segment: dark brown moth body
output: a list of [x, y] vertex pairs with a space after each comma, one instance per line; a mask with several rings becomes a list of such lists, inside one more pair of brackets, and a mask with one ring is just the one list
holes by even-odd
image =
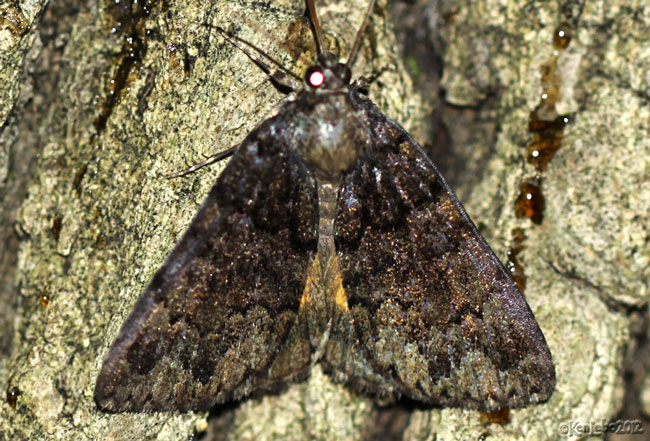
[[111, 348], [97, 380], [95, 398], [99, 407], [111, 411], [142, 411], [203, 409], [256, 392], [275, 389], [309, 375], [310, 366], [318, 361], [334, 379], [360, 392], [385, 398], [405, 396], [428, 404], [488, 410], [519, 407], [548, 400], [554, 388], [555, 374], [550, 351], [532, 313], [512, 279], [486, 243], [441, 175], [409, 134], [377, 108], [350, 79], [349, 66], [338, 63], [331, 54], [322, 54], [308, 73], [303, 88], [272, 117], [248, 135], [236, 151], [186, 232], [138, 301]]

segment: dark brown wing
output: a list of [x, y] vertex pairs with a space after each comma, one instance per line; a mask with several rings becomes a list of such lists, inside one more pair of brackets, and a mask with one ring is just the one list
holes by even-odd
[[290, 142], [281, 135], [277, 120], [269, 120], [249, 135], [230, 161], [184, 235], [141, 296], [110, 350], [96, 382], [95, 399], [101, 408], [111, 411], [139, 411], [203, 409], [226, 400], [239, 398], [255, 390], [276, 387], [281, 383], [306, 374], [310, 360], [309, 344], [296, 319], [308, 269], [315, 253], [317, 239], [318, 209], [315, 182], [311, 174], [288, 146]]
[[[414, 140], [400, 127], [366, 100], [359, 103], [366, 114], [372, 134], [372, 145], [354, 171], [346, 176], [340, 191], [335, 224], [336, 242], [349, 309], [348, 320], [359, 345], [350, 347], [351, 352], [358, 352], [363, 360], [357, 366], [369, 363], [372, 369], [339, 372], [352, 366], [329, 366], [340, 376], [361, 389], [377, 389], [380, 394], [402, 394], [416, 400], [434, 404], [490, 410], [506, 407], [513, 408], [547, 400], [553, 391], [555, 376], [551, 355], [543, 335], [520, 291], [480, 234], [447, 184]], [[340, 330], [332, 333], [337, 338], [351, 339]], [[331, 359], [341, 360], [340, 356], [325, 357], [325, 365]]]

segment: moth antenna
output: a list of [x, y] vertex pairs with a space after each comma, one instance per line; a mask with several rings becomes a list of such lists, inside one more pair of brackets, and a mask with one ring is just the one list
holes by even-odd
[[363, 33], [368, 22], [370, 16], [374, 8], [376, 0], [371, 0], [367, 9], [365, 16], [361, 25], [358, 31], [353, 45], [346, 63], [346, 67], [350, 68], [352, 66], [360, 45]]
[[204, 161], [189, 168], [181, 171], [164, 175], [165, 178], [170, 179], [185, 176], [190, 174], [198, 170], [214, 163], [222, 160], [234, 154], [234, 153], [239, 146], [239, 144], [226, 150], [215, 154], [209, 157]]
[[[220, 27], [214, 28], [231, 44], [241, 51], [263, 71], [274, 81], [280, 85], [294, 91], [300, 88], [300, 84], [296, 77], [293, 73], [289, 72], [289, 76], [278, 67], [281, 65], [250, 43], [233, 36]], [[254, 51], [263, 56], [272, 63], [275, 67], [270, 64], [265, 62], [262, 58], [257, 56], [239, 44], [241, 42], [252, 48]]]
[[318, 55], [323, 54], [323, 42], [322, 29], [319, 22], [313, 0], [307, 0], [307, 5], [314, 30], [315, 36], [316, 36], [317, 50]]

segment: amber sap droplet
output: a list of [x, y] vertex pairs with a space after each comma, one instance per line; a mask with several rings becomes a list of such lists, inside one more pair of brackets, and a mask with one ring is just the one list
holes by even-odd
[[495, 411], [486, 413], [481, 412], [480, 416], [480, 420], [482, 424], [487, 424], [494, 423], [502, 425], [509, 423], [510, 419], [510, 412], [509, 408], [502, 408], [504, 409], [499, 409]]
[[51, 231], [56, 241], [58, 241], [62, 227], [63, 216], [58, 216], [54, 218], [52, 222]]
[[512, 232], [512, 246], [507, 253], [508, 258], [506, 263], [506, 267], [509, 271], [513, 279], [521, 291], [524, 291], [526, 286], [526, 278], [523, 266], [521, 264], [518, 259], [518, 255], [524, 248], [523, 243], [525, 239], [525, 235], [523, 230], [519, 228], [515, 228]]
[[536, 224], [541, 224], [543, 219], [544, 204], [545, 205], [540, 183], [537, 181], [528, 181], [520, 184], [520, 192], [515, 202], [515, 213], [517, 217], [524, 218], [522, 217], [528, 218]]
[[103, 249], [106, 243], [106, 237], [102, 234], [97, 234], [96, 238], [96, 247], [99, 249]]
[[572, 36], [572, 28], [570, 24], [564, 22], [558, 25], [554, 31], [553, 38], [553, 44], [554, 48], [558, 50], [562, 50], [566, 48], [569, 44], [571, 40]]
[[21, 391], [17, 387], [13, 386], [15, 387], [11, 387], [7, 390], [6, 395], [7, 403], [13, 408], [15, 408], [17, 403], [18, 396], [21, 395]]
[[40, 304], [42, 307], [46, 307], [48, 304], [50, 300], [50, 298], [49, 294], [45, 293], [43, 295], [42, 293], [39, 299]]
[[545, 120], [540, 118], [538, 114], [540, 107], [531, 112], [528, 128], [531, 133], [533, 133], [533, 138], [528, 146], [528, 152], [527, 161], [539, 171], [545, 170], [559, 148], [561, 147], [562, 143], [564, 129], [569, 121], [569, 117], [565, 115], [561, 115], [551, 120]]

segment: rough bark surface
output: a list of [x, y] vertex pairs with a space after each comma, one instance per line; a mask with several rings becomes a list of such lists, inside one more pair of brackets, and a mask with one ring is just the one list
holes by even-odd
[[[434, 162], [445, 161], [457, 193], [499, 257], [505, 261], [517, 227], [525, 237], [518, 259], [526, 276], [525, 295], [549, 343], [557, 367], [557, 389], [548, 404], [512, 411], [507, 424], [486, 423], [478, 412], [454, 409], [377, 408], [374, 402], [333, 383], [315, 367], [310, 379], [281, 393], [214, 409], [213, 413], [105, 414], [97, 411], [91, 395], [102, 359], [135, 301], [184, 230], [213, 183], [219, 166], [183, 178], [167, 180], [162, 175], [201, 161], [204, 155], [235, 145], [268, 114], [282, 97], [258, 68], [205, 23], [219, 25], [261, 48], [300, 75], [313, 57], [314, 43], [299, 0], [211, 2], [96, 2], [74, 7], [67, 2], [16, 2], [1, 7], [0, 24], [0, 180], [2, 203], [0, 239], [7, 244], [1, 255], [0, 380], [9, 397], [0, 404], [0, 439], [52, 439], [179, 440], [208, 429], [208, 439], [304, 440], [377, 439], [433, 440], [500, 439], [553, 440], [562, 436], [563, 423], [613, 420], [623, 405], [625, 352], [632, 342], [630, 327], [646, 314], [650, 268], [650, 128], [650, 41], [650, 10], [642, 2], [610, 1], [573, 2], [471, 1], [417, 2], [408, 5], [379, 2], [354, 72], [367, 77], [390, 65], [371, 87], [372, 100], [432, 150]], [[391, 18], [417, 27], [397, 34], [437, 39], [446, 104], [435, 110], [448, 127], [444, 139], [429, 111], [439, 95], [438, 82], [426, 70], [431, 60], [407, 58], [417, 81], [414, 89], [401, 60]], [[537, 138], [529, 130], [530, 112], [543, 105], [550, 115], [572, 115], [559, 137], [560, 147], [546, 168], [540, 171], [526, 161], [527, 146]], [[345, 56], [359, 25], [366, 1], [317, 1], [329, 45]], [[546, 203], [540, 225], [515, 215], [521, 182], [538, 181]], [[564, 49], [553, 46], [555, 31], [563, 22], [571, 25], [572, 39]], [[441, 137], [455, 151], [452, 157], [438, 157]], [[409, 44], [403, 53], [421, 54]]]

